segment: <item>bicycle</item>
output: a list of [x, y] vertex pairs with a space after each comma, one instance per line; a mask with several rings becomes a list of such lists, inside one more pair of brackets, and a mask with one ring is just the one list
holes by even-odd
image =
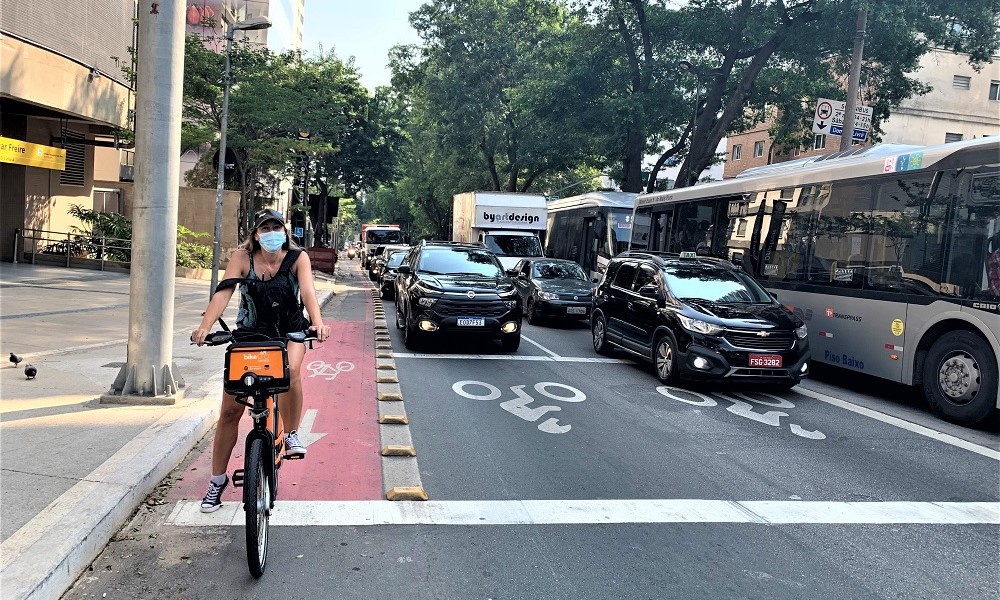
[[[289, 333], [282, 339], [273, 339], [261, 334], [228, 330], [223, 322], [224, 331], [213, 332], [206, 336], [205, 345], [214, 346], [229, 344], [226, 352], [223, 391], [235, 396], [237, 403], [248, 407], [254, 426], [246, 437], [243, 469], [235, 470], [231, 478], [234, 487], [243, 487], [243, 498], [248, 568], [254, 579], [263, 576], [267, 557], [269, 518], [277, 497], [278, 489], [278, 471], [284, 458], [295, 459], [302, 456], [283, 456], [284, 433], [279, 412], [278, 395], [291, 389], [286, 342], [309, 343], [317, 339], [307, 331]], [[260, 341], [237, 341], [237, 337], [243, 338], [258, 337]]]

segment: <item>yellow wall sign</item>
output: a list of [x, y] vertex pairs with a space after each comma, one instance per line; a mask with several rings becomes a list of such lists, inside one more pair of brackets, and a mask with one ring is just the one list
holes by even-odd
[[65, 170], [66, 150], [54, 147], [22, 141], [5, 137], [0, 137], [0, 162], [10, 163], [62, 171]]

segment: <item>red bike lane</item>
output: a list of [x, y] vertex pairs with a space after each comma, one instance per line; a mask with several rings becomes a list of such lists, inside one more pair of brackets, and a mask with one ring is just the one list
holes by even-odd
[[[299, 432], [300, 440], [307, 444], [307, 457], [302, 460], [284, 460], [279, 472], [279, 500], [369, 500], [384, 499], [382, 482], [373, 332], [369, 321], [327, 321], [332, 328], [331, 337], [322, 344], [314, 342], [314, 347], [306, 352], [302, 367], [304, 402]], [[192, 461], [166, 497], [169, 502], [200, 499], [206, 490], [211, 469], [211, 445], [210, 440], [202, 452]], [[231, 475], [235, 469], [242, 468], [245, 436], [253, 424], [246, 413], [240, 422], [240, 436], [226, 471]], [[241, 500], [240, 489], [229, 486], [222, 497], [223, 502], [237, 502]]]

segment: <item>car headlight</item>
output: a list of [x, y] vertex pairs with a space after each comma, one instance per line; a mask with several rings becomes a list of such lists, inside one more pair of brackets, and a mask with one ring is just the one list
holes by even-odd
[[701, 320], [695, 319], [678, 314], [678, 316], [683, 327], [688, 330], [708, 335], [716, 335], [724, 331], [721, 327]]
[[539, 291], [538, 294], [539, 298], [543, 300], [558, 300], [559, 296], [555, 293], [547, 292], [543, 291]]
[[795, 329], [796, 336], [800, 339], [804, 339], [808, 336], [807, 326], [804, 324]]
[[417, 300], [418, 305], [425, 307], [432, 307], [437, 301], [437, 299], [432, 297], [422, 297]]

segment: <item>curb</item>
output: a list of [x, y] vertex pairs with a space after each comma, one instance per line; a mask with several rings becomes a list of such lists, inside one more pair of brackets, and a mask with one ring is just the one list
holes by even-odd
[[[219, 410], [218, 396], [223, 375], [221, 368], [217, 374], [185, 391], [183, 403], [167, 407], [167, 413], [130, 441], [124, 447], [57, 499], [0, 545], [0, 579], [3, 583], [3, 600], [45, 600], [62, 597], [105, 548], [114, 535], [129, 522], [141, 504], [215, 425]], [[317, 299], [322, 309], [334, 296], [334, 289], [317, 289]], [[39, 535], [32, 532], [43, 528]]]
[[382, 306], [378, 288], [371, 283], [376, 372], [376, 396], [378, 403], [378, 417], [381, 447], [384, 498], [390, 501], [427, 501], [429, 497], [422, 485], [415, 450], [411, 436], [401, 388], [392, 349], [385, 312]]

